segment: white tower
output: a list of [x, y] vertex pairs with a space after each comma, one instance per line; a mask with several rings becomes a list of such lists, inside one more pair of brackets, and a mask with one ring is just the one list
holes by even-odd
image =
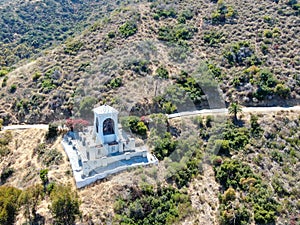
[[104, 145], [109, 144], [113, 144], [119, 142], [118, 131], [118, 111], [115, 109], [107, 105], [104, 105], [93, 109], [94, 115], [94, 133], [96, 137], [97, 141], [99, 141]]

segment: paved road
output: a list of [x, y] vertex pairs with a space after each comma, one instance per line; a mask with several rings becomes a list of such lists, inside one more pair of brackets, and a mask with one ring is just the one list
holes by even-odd
[[[207, 109], [191, 111], [182, 112], [178, 113], [170, 114], [168, 116], [169, 119], [180, 117], [184, 117], [198, 115], [210, 115], [221, 114], [225, 114], [229, 113], [227, 108], [223, 108], [221, 109]], [[288, 111], [299, 111], [300, 113], [300, 106], [294, 106], [292, 107], [243, 107], [242, 110], [244, 112], [269, 112]], [[5, 126], [4, 125], [3, 130], [27, 129], [35, 128], [40, 129], [48, 129], [48, 125], [44, 124], [33, 124], [31, 125], [15, 125]]]
[[[221, 109], [207, 109], [191, 111], [182, 112], [178, 113], [170, 114], [168, 116], [169, 119], [180, 117], [184, 117], [198, 115], [207, 115], [222, 114], [226, 114], [228, 113], [228, 109], [227, 108], [223, 108]], [[300, 111], [300, 106], [296, 106], [292, 107], [243, 107], [242, 110], [244, 112], [269, 112], [288, 111]]]
[[29, 124], [31, 125], [27, 124], [29, 125], [15, 125], [5, 126], [4, 125], [3, 130], [9, 130], [24, 129], [30, 129], [34, 128], [41, 129], [48, 129], [48, 125], [44, 124]]

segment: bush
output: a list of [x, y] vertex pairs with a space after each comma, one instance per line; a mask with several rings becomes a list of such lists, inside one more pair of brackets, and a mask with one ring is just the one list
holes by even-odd
[[58, 135], [58, 125], [56, 124], [50, 123], [48, 126], [48, 130], [46, 134], [46, 139], [48, 140], [56, 138]]
[[219, 42], [220, 43], [223, 36], [223, 33], [215, 31], [209, 31], [205, 32], [203, 37], [204, 43], [206, 43], [211, 46], [218, 46]]
[[133, 186], [129, 188], [129, 193], [128, 197], [116, 200], [114, 206], [114, 210], [117, 215], [116, 219], [116, 223], [121, 224], [145, 224], [168, 225], [173, 224], [179, 221], [190, 213], [191, 207], [190, 199], [188, 195], [182, 191], [180, 191], [171, 186], [167, 187], [162, 187], [158, 186], [156, 190], [151, 186], [139, 187]]
[[164, 18], [176, 18], [177, 14], [177, 13], [174, 8], [165, 9], [159, 8], [158, 8], [154, 10], [153, 18], [156, 20], [158, 20], [163, 17]]
[[54, 148], [49, 150], [45, 144], [39, 144], [34, 150], [34, 154], [37, 154], [39, 160], [46, 166], [54, 165], [58, 165], [62, 160], [63, 158], [62, 153], [58, 151], [58, 150]]
[[12, 84], [9, 91], [10, 93], [14, 93], [17, 89], [17, 85], [16, 84]]
[[226, 48], [226, 49], [223, 53], [224, 58], [226, 59], [230, 66], [236, 65], [241, 66], [259, 65], [261, 63], [259, 59], [255, 56], [254, 51], [251, 47], [249, 42], [245, 41], [241, 41], [234, 44], [232, 44]]
[[84, 44], [79, 40], [74, 40], [72, 41], [67, 41], [64, 48], [64, 52], [71, 55], [76, 55], [82, 47]]
[[5, 87], [7, 84], [8, 77], [6, 75], [3, 79], [3, 81], [1, 85], [3, 87]]
[[51, 203], [50, 210], [55, 220], [55, 224], [59, 224], [63, 225], [66, 224], [70, 224], [68, 225], [74, 224], [75, 221], [77, 216], [81, 214], [79, 209], [80, 203], [78, 196], [76, 192], [72, 190], [70, 186], [56, 185], [50, 195]]
[[79, 113], [82, 118], [87, 119], [93, 118], [93, 114], [92, 110], [97, 101], [97, 99], [93, 97], [89, 96], [87, 96], [83, 98], [81, 102], [80, 100], [79, 111]]
[[211, 19], [212, 19], [212, 23], [215, 24], [225, 23], [226, 21], [230, 21], [235, 18], [237, 17], [237, 11], [231, 6], [227, 6], [224, 2], [223, 0], [218, 0], [217, 5], [217, 10], [214, 12], [213, 13]]
[[121, 86], [122, 86], [122, 78], [121, 77], [117, 77], [117, 78], [112, 79], [109, 84], [109, 87], [113, 88], [117, 88]]
[[193, 18], [194, 14], [191, 10], [187, 9], [189, 10], [185, 10], [180, 13], [177, 19], [179, 23], [185, 23], [187, 19], [188, 20], [191, 20]]
[[14, 224], [15, 220], [15, 218], [19, 209], [18, 200], [19, 197], [21, 193], [21, 190], [17, 189], [18, 188], [4, 186], [0, 186], [0, 224], [6, 225], [10, 225]]
[[122, 118], [121, 123], [125, 130], [129, 130], [133, 133], [137, 134], [143, 137], [145, 137], [147, 135], [147, 131], [148, 129], [146, 125], [144, 123], [139, 117], [134, 116], [130, 116], [128, 117]]
[[289, 87], [283, 84], [277, 84], [275, 87], [275, 93], [279, 95], [280, 97], [285, 98], [285, 99], [289, 97], [291, 91]]
[[7, 168], [6, 168], [2, 171], [0, 179], [1, 179], [1, 183], [4, 184], [9, 177], [12, 176], [13, 172], [14, 174], [14, 169], [10, 167], [9, 167]]
[[138, 30], [137, 25], [136, 23], [131, 21], [132, 22], [127, 22], [122, 25], [119, 27], [119, 31], [122, 37], [125, 38], [126, 38], [133, 35], [137, 33]]
[[226, 202], [230, 201], [235, 200], [236, 196], [235, 190], [234, 189], [230, 187], [230, 188], [227, 189], [224, 193], [223, 198], [224, 202]]
[[267, 38], [272, 38], [273, 34], [271, 30], [264, 30], [264, 36]]
[[36, 184], [38, 185], [31, 186], [24, 190], [19, 197], [18, 202], [23, 208], [24, 210], [24, 216], [27, 220], [31, 222], [36, 220], [37, 214], [37, 208], [43, 196], [43, 188], [40, 184]]
[[157, 137], [153, 144], [154, 145], [154, 149], [153, 152], [158, 159], [161, 160], [168, 156], [175, 150], [177, 145], [177, 141], [173, 140], [173, 139], [170, 133], [166, 132], [165, 132], [162, 138], [161, 137]]
[[169, 73], [167, 69], [163, 66], [161, 66], [156, 69], [156, 74], [155, 76], [165, 79], [168, 79], [169, 77]]
[[185, 25], [181, 24], [174, 27], [167, 26], [161, 27], [159, 28], [158, 33], [158, 39], [164, 41], [173, 42], [177, 42], [179, 43], [184, 40], [188, 40], [192, 38], [194, 33], [193, 29]]
[[9, 72], [9, 71], [5, 69], [1, 69], [0, 72], [0, 77], [6, 76]]
[[36, 81], [43, 75], [39, 72], [37, 72], [33, 74], [32, 79], [34, 81]]
[[116, 34], [114, 31], [110, 31], [107, 36], [112, 39], [113, 38], [117, 35]]

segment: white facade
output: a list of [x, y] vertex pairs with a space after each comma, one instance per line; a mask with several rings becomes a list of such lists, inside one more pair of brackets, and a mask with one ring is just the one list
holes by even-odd
[[83, 132], [71, 132], [66, 135], [62, 143], [63, 146], [69, 158], [72, 168], [77, 187], [80, 188], [85, 186], [99, 179], [102, 179], [110, 175], [135, 166], [157, 164], [158, 162], [155, 156], [149, 153], [146, 146], [136, 148], [134, 138], [129, 137], [122, 131], [122, 127], [118, 123], [118, 111], [111, 107], [106, 105], [93, 109], [94, 117], [93, 126], [85, 128]]
[[[85, 147], [79, 143], [79, 155], [82, 162], [83, 172], [84, 176], [88, 176], [94, 170], [101, 167], [104, 167], [122, 160], [128, 160], [132, 157], [140, 156], [141, 157], [147, 157], [147, 151], [135, 151], [135, 139], [128, 137], [123, 137], [122, 133], [122, 129], [118, 122], [118, 111], [108, 105], [104, 105], [93, 109], [94, 115], [94, 119], [93, 123], [92, 134], [87, 134], [92, 136], [92, 141], [88, 142]], [[82, 139], [84, 140], [88, 139], [85, 134], [81, 133]]]

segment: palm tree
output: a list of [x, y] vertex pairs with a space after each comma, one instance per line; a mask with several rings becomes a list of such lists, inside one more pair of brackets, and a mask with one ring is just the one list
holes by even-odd
[[234, 122], [237, 122], [238, 121], [237, 114], [241, 112], [242, 112], [242, 110], [241, 105], [236, 102], [232, 102], [229, 107], [228, 110], [229, 114], [233, 116]]

